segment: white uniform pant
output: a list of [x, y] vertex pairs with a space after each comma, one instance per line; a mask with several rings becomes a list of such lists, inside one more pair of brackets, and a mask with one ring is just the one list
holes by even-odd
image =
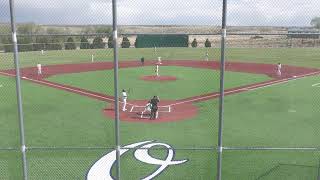
[[126, 111], [127, 110], [126, 107], [127, 102], [127, 98], [123, 98], [123, 102], [122, 111]]
[[37, 68], [38, 72], [38, 75], [41, 75], [42, 73], [42, 68]]
[[277, 70], [277, 75], [280, 76], [281, 76], [281, 70], [279, 70], [281, 69]]
[[159, 65], [156, 65], [156, 76], [159, 76]]

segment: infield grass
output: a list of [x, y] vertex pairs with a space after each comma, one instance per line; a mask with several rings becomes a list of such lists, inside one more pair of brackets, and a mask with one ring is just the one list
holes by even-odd
[[[144, 76], [153, 75], [154, 67], [146, 66], [147, 67], [129, 68], [121, 68], [119, 71], [119, 88], [129, 91], [129, 99], [148, 99], [157, 94], [161, 99], [176, 100], [211, 93], [219, 91], [219, 71], [198, 68], [170, 66], [164, 66], [160, 67], [160, 74], [163, 76], [173, 76], [178, 79], [175, 81], [167, 81], [162, 82], [152, 81], [152, 82], [139, 79]], [[66, 74], [49, 77], [48, 80], [89, 90], [113, 96], [114, 94], [113, 83], [113, 70], [107, 70], [105, 71], [96, 71], [81, 73]], [[261, 75], [236, 72], [227, 72], [225, 77], [226, 79], [226, 88], [238, 87], [241, 86], [270, 80], [271, 78], [265, 75]]]

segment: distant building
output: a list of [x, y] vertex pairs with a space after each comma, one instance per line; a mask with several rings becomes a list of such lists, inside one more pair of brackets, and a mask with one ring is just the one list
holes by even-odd
[[288, 38], [292, 38], [309, 39], [319, 39], [319, 34], [313, 34], [315, 33], [319, 33], [319, 30], [315, 29], [303, 28], [291, 28], [289, 29], [288, 30]]

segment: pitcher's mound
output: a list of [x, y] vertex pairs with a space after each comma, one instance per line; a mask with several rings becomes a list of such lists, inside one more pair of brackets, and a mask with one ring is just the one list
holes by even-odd
[[143, 76], [139, 78], [146, 81], [173, 81], [177, 80], [177, 78], [173, 76], [159, 76], [154, 75], [150, 76]]

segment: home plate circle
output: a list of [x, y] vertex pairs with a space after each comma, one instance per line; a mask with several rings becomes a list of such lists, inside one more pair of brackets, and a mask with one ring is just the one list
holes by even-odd
[[[120, 111], [120, 120], [123, 121], [135, 122], [152, 123], [156, 123], [176, 121], [180, 121], [189, 119], [193, 118], [197, 115], [198, 111], [197, 107], [191, 103], [185, 103], [177, 101], [171, 100], [160, 100], [160, 103], [158, 105], [158, 110], [159, 118], [152, 120], [150, 120], [150, 112], [143, 112], [148, 101], [149, 100], [136, 100], [134, 101], [129, 101], [126, 106], [127, 110], [125, 111]], [[115, 116], [114, 115], [114, 106], [112, 102], [107, 108], [103, 109], [103, 114], [109, 119], [113, 120]], [[119, 106], [122, 107], [122, 103], [120, 103]]]

